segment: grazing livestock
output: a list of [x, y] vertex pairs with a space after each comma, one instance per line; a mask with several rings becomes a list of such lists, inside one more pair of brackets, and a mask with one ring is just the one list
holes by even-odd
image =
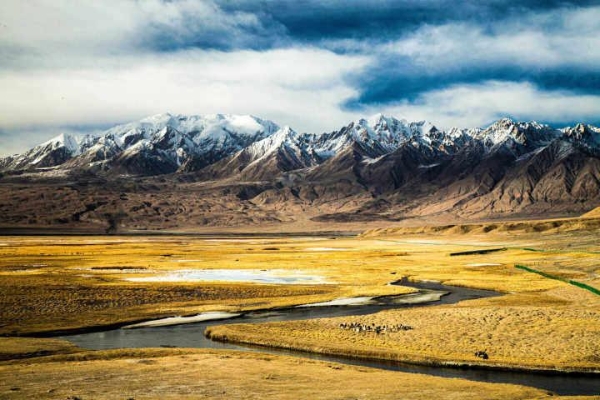
[[485, 360], [489, 359], [489, 357], [486, 351], [477, 351], [473, 354], [477, 357], [481, 358]]
[[361, 333], [363, 332], [370, 333], [383, 334], [387, 332], [395, 332], [412, 330], [413, 328], [411, 326], [402, 324], [390, 325], [375, 325], [374, 323], [370, 324], [365, 324], [354, 322], [350, 323], [340, 323], [339, 326], [340, 329], [351, 330], [357, 333]]

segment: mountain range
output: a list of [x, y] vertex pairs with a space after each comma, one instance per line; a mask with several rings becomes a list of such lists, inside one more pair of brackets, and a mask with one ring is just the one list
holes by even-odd
[[62, 134], [21, 154], [0, 159], [0, 226], [83, 226], [132, 229], [183, 229], [208, 226], [225, 227], [309, 223], [313, 224], [358, 223], [366, 221], [446, 221], [578, 215], [600, 205], [600, 128], [585, 124], [559, 129], [535, 122], [518, 122], [504, 118], [484, 128], [440, 130], [427, 121], [412, 122], [379, 114], [352, 122], [338, 130], [319, 134], [297, 132], [290, 127], [251, 116], [221, 115], [192, 116], [161, 114], [130, 123], [116, 126], [100, 134], [76, 136]]

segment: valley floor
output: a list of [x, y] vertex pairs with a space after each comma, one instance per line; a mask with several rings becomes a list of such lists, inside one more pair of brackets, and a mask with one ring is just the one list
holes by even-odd
[[484, 383], [386, 371], [280, 356], [229, 351], [185, 350], [105, 351], [69, 356], [0, 365], [0, 399], [100, 399], [171, 399], [194, 398], [251, 399], [353, 399], [415, 399], [432, 398], [455, 399], [535, 399], [550, 398], [544, 391], [513, 385]]
[[[117, 326], [149, 319], [211, 311], [237, 312], [327, 301], [339, 298], [380, 296], [413, 292], [412, 288], [388, 285], [402, 278], [414, 281], [434, 280], [445, 284], [500, 291], [503, 296], [432, 307], [385, 311], [366, 316], [254, 325], [225, 325], [211, 328], [210, 335], [233, 341], [338, 354], [434, 364], [463, 364], [493, 367], [600, 372], [600, 296], [589, 289], [600, 289], [600, 244], [597, 230], [571, 226], [567, 229], [521, 230], [442, 229], [424, 232], [392, 230], [371, 232], [358, 237], [96, 237], [40, 236], [0, 237], [0, 334], [0, 398], [170, 398], [303, 398], [542, 398], [547, 395], [538, 389], [376, 370], [259, 353], [181, 349], [85, 351], [60, 340], [39, 338], [61, 331]], [[312, 276], [320, 280], [290, 284], [234, 282], [170, 281], [163, 277], [205, 270], [272, 270], [283, 276]], [[409, 325], [411, 330], [380, 334], [342, 329], [339, 324]], [[524, 265], [543, 274], [520, 269], [514, 266]], [[476, 351], [486, 351], [488, 359], [475, 356]]]

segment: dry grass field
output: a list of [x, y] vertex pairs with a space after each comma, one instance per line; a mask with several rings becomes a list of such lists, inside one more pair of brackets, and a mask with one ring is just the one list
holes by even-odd
[[551, 398], [544, 391], [515, 385], [482, 383], [456, 379], [447, 379], [423, 375], [393, 372], [282, 356], [228, 351], [151, 349], [130, 351], [106, 351], [48, 358], [0, 365], [0, 399], [183, 399], [383, 399], [540, 399]]
[[[278, 323], [271, 323], [265, 326], [247, 325], [231, 325], [209, 328], [212, 337], [229, 341], [251, 343], [309, 351], [367, 358], [384, 359], [431, 365], [463, 365], [520, 369], [575, 371], [595, 371], [600, 373], [600, 357], [598, 341], [600, 337], [600, 312], [596, 310], [575, 310], [562, 307], [540, 307], [520, 305], [500, 308], [494, 306], [465, 304], [457, 307], [449, 306], [437, 307], [426, 311], [415, 309], [396, 311], [387, 311], [367, 316]], [[339, 323], [355, 323], [378, 326], [403, 324], [412, 327], [410, 331], [387, 332], [357, 332], [339, 327]], [[489, 359], [484, 360], [474, 355], [478, 351], [484, 351], [489, 355]]]
[[[447, 284], [503, 291], [504, 296], [432, 308], [388, 311], [369, 316], [294, 322], [271, 323], [260, 327], [245, 325], [214, 326], [209, 333], [215, 339], [346, 355], [407, 361], [416, 363], [453, 365], [460, 364], [521, 369], [600, 371], [600, 296], [568, 283], [517, 269], [516, 264], [526, 265], [550, 275], [583, 283], [594, 288], [600, 288], [600, 256], [597, 230], [536, 233], [528, 232], [466, 233], [447, 230], [409, 235], [406, 231], [390, 231], [368, 233], [357, 242], [371, 246], [386, 245], [404, 255], [393, 259], [395, 275], [408, 277], [412, 280], [436, 280]], [[353, 323], [382, 325], [407, 324], [414, 330], [381, 334], [340, 329], [339, 323]], [[454, 253], [492, 248], [505, 249], [485, 254], [450, 255]], [[374, 270], [392, 266], [385, 258], [370, 261]], [[490, 359], [484, 360], [475, 356], [475, 351], [487, 351]]]
[[[190, 236], [38, 237], [0, 237], [0, 335], [0, 398], [128, 398], [208, 397], [217, 398], [346, 398], [544, 398], [545, 393], [531, 389], [388, 372], [261, 354], [162, 349], [156, 350], [85, 352], [58, 340], [16, 337], [74, 329], [106, 327], [154, 318], [210, 311], [239, 311], [291, 306], [348, 297], [410, 293], [413, 289], [388, 285], [399, 279], [440, 281], [446, 284], [501, 291], [504, 296], [462, 302], [454, 305], [387, 311], [367, 316], [251, 325], [216, 326], [210, 329], [211, 336], [232, 341], [356, 356], [407, 361], [416, 363], [581, 371], [600, 370], [600, 296], [565, 281], [572, 280], [600, 289], [600, 243], [597, 229], [521, 229], [447, 227], [443, 229], [404, 229], [372, 231], [358, 237], [211, 238]], [[296, 284], [232, 282], [167, 281], [168, 275], [199, 270], [274, 271], [283, 276], [316, 278]], [[377, 334], [340, 329], [340, 322], [383, 325], [406, 324], [413, 330]], [[514, 268], [519, 263], [560, 280]], [[502, 248], [487, 254], [451, 254]], [[473, 352], [484, 350], [490, 355], [486, 361], [475, 356]], [[151, 385], [143, 384], [150, 377], [156, 381]]]
[[0, 361], [47, 356], [51, 355], [76, 353], [82, 351], [74, 345], [66, 341], [56, 339], [38, 338], [6, 337], [0, 337]]
[[[356, 249], [352, 240], [314, 240], [310, 238], [264, 239], [211, 239], [159, 237], [5, 237], [0, 240], [0, 334], [28, 334], [125, 323], [144, 319], [173, 315], [185, 315], [205, 311], [236, 311], [291, 306], [299, 304], [324, 301], [339, 297], [368, 296], [409, 293], [412, 289], [386, 285], [394, 276], [375, 273], [368, 264], [370, 259], [393, 258], [398, 254], [392, 248]], [[230, 282], [130, 282], [131, 278], [160, 277], [169, 272], [207, 269], [258, 270], [276, 270], [293, 275], [298, 272], [318, 276], [328, 283], [283, 285]]]
[[[600, 295], [568, 283], [517, 269], [515, 265], [526, 265], [549, 275], [582, 283], [596, 289], [600, 288], [600, 256], [597, 230], [570, 230], [562, 232], [513, 232], [481, 233], [443, 232], [414, 235], [391, 231], [368, 235], [356, 241], [371, 248], [386, 245], [404, 255], [393, 258], [395, 275], [415, 280], [436, 280], [447, 284], [503, 291], [504, 296], [423, 310], [414, 309], [383, 312], [370, 316], [301, 322], [273, 323], [261, 326], [231, 325], [211, 328], [209, 333], [214, 338], [232, 341], [337, 354], [435, 364], [461, 364], [497, 367], [549, 370], [600, 371]], [[413, 327], [411, 331], [382, 334], [355, 332], [339, 328], [339, 323], [353, 323], [381, 325], [407, 324]], [[485, 254], [453, 255], [450, 254], [488, 248], [505, 248], [505, 250]], [[370, 262], [371, 267], [382, 272], [391, 265], [384, 257]], [[491, 358], [483, 360], [475, 356], [475, 352], [485, 350]]]

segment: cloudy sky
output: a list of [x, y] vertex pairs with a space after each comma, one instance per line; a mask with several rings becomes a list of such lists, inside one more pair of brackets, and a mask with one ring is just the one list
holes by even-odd
[[213, 113], [252, 114], [301, 131], [319, 132], [333, 130], [354, 119], [379, 112], [413, 120], [428, 119], [441, 128], [482, 126], [504, 116], [562, 126], [578, 121], [600, 124], [600, 1], [490, 0], [486, 1], [392, 0], [104, 0], [100, 1], [62, 0], [1, 0], [0, 11], [0, 155], [21, 151], [61, 132], [81, 132], [97, 130], [158, 113], [208, 114]]

